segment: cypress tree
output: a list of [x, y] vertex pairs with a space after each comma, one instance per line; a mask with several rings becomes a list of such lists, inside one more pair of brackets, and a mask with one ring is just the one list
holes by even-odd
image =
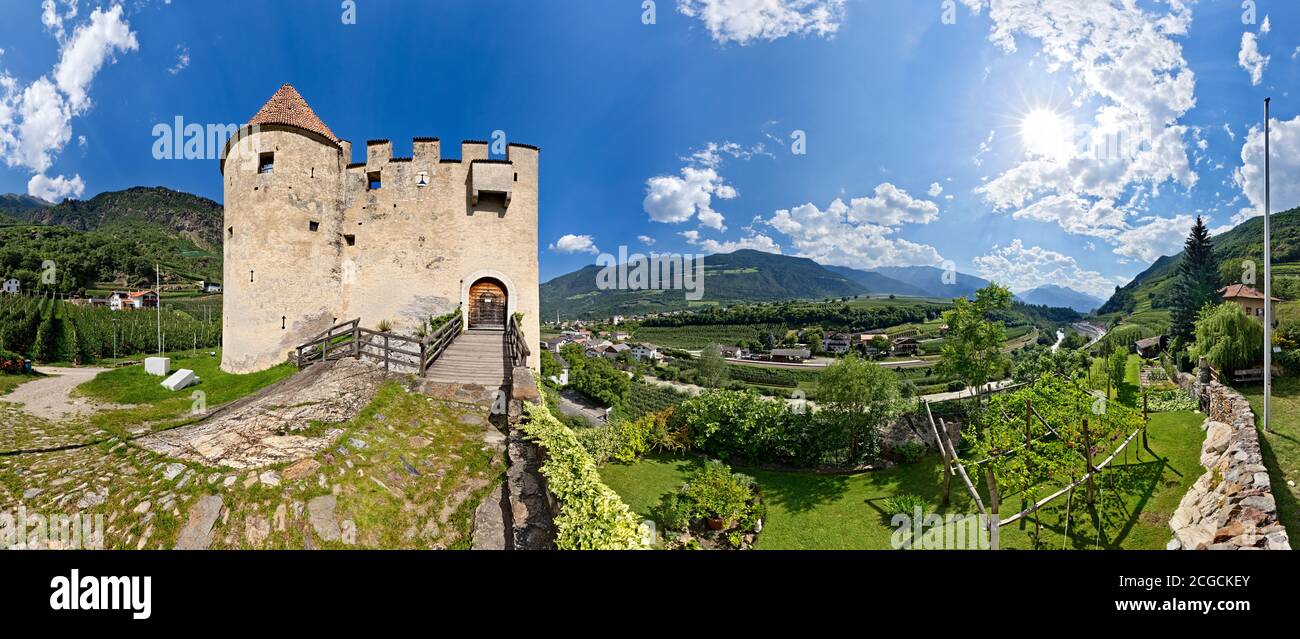
[[1219, 275], [1209, 232], [1202, 219], [1199, 215], [1185, 243], [1181, 261], [1178, 266], [1178, 277], [1175, 287], [1174, 305], [1171, 311], [1170, 337], [1175, 342], [1175, 348], [1180, 349], [1193, 339], [1197, 316], [1203, 307], [1214, 302], [1217, 295]]

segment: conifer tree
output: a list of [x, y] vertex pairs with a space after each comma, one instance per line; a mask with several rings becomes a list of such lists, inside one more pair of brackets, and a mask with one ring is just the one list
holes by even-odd
[[1198, 314], [1206, 305], [1214, 302], [1218, 288], [1218, 269], [1209, 232], [1202, 219], [1199, 215], [1185, 243], [1181, 261], [1178, 266], [1173, 307], [1171, 311], [1170, 336], [1178, 350], [1184, 347], [1194, 338], [1195, 324]]

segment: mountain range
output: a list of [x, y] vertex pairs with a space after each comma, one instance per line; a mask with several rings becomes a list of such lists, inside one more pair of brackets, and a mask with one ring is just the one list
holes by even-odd
[[1081, 313], [1089, 313], [1102, 305], [1105, 301], [1095, 297], [1069, 288], [1051, 284], [1046, 284], [1021, 293], [1016, 296], [1026, 304], [1054, 307], [1061, 307], [1070, 308]]
[[[597, 285], [601, 266], [591, 265], [543, 283], [540, 288], [542, 317], [583, 318], [594, 318], [615, 315], [635, 315], [684, 309], [695, 305], [788, 300], [817, 300], [875, 295], [945, 299], [969, 296], [990, 283], [985, 279], [959, 272], [950, 274], [939, 268], [926, 266], [884, 267], [869, 271], [841, 266], [820, 264], [810, 259], [746, 249], [704, 257], [703, 300], [689, 302], [682, 290], [602, 290]], [[1045, 288], [1028, 299], [1021, 300], [1029, 304], [1090, 310], [1102, 302], [1063, 287]]]

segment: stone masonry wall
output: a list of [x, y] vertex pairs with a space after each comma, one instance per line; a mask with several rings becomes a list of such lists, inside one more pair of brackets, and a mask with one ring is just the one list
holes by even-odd
[[1184, 497], [1169, 523], [1174, 534], [1167, 549], [1254, 550], [1290, 550], [1288, 535], [1279, 520], [1267, 470], [1263, 464], [1254, 416], [1247, 400], [1233, 389], [1213, 381], [1203, 382], [1185, 373], [1178, 379], [1181, 386], [1199, 400], [1207, 418], [1202, 427], [1206, 434], [1200, 464], [1207, 469]]

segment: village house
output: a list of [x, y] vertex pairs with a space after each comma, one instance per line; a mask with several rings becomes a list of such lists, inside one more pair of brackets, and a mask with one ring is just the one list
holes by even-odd
[[771, 361], [800, 363], [808, 359], [811, 355], [810, 349], [805, 348], [776, 348], [771, 350], [770, 357]]
[[856, 339], [856, 344], [860, 346], [865, 354], [873, 357], [888, 354], [890, 351], [890, 346], [891, 342], [888, 335], [884, 333], [859, 333], [854, 336]]
[[561, 386], [567, 385], [569, 381], [570, 364], [563, 358], [557, 355], [552, 357], [562, 372], [558, 375], [552, 375], [550, 379], [555, 383]]
[[[1264, 317], [1264, 295], [1259, 291], [1243, 284], [1235, 284], [1223, 288], [1219, 291], [1224, 301], [1230, 301], [1239, 304], [1247, 315], [1257, 318], [1262, 322]], [[1277, 325], [1276, 314], [1276, 304], [1282, 300], [1275, 297], [1271, 299], [1271, 311], [1275, 326]]]
[[1141, 357], [1149, 359], [1158, 356], [1167, 347], [1167, 337], [1163, 335], [1153, 337], [1144, 339], [1140, 339], [1135, 342], [1135, 351]]
[[893, 340], [892, 347], [892, 353], [900, 355], [918, 355], [921, 349], [921, 344], [917, 339], [910, 337], [901, 337]]
[[115, 311], [157, 308], [159, 301], [158, 294], [151, 290], [146, 291], [128, 292], [115, 292], [108, 298], [108, 307]]
[[720, 346], [719, 349], [721, 354], [724, 358], [737, 359], [743, 359], [748, 357], [751, 353], [746, 349], [739, 346]]
[[604, 349], [603, 355], [608, 359], [615, 359], [621, 354], [626, 352], [630, 353], [632, 349], [629, 345], [621, 343], [608, 344]]
[[657, 346], [647, 343], [633, 345], [631, 351], [633, 357], [639, 361], [657, 361], [663, 358]]
[[845, 354], [851, 349], [852, 343], [850, 335], [843, 333], [834, 333], [822, 340], [822, 347], [824, 351], [836, 354]]

